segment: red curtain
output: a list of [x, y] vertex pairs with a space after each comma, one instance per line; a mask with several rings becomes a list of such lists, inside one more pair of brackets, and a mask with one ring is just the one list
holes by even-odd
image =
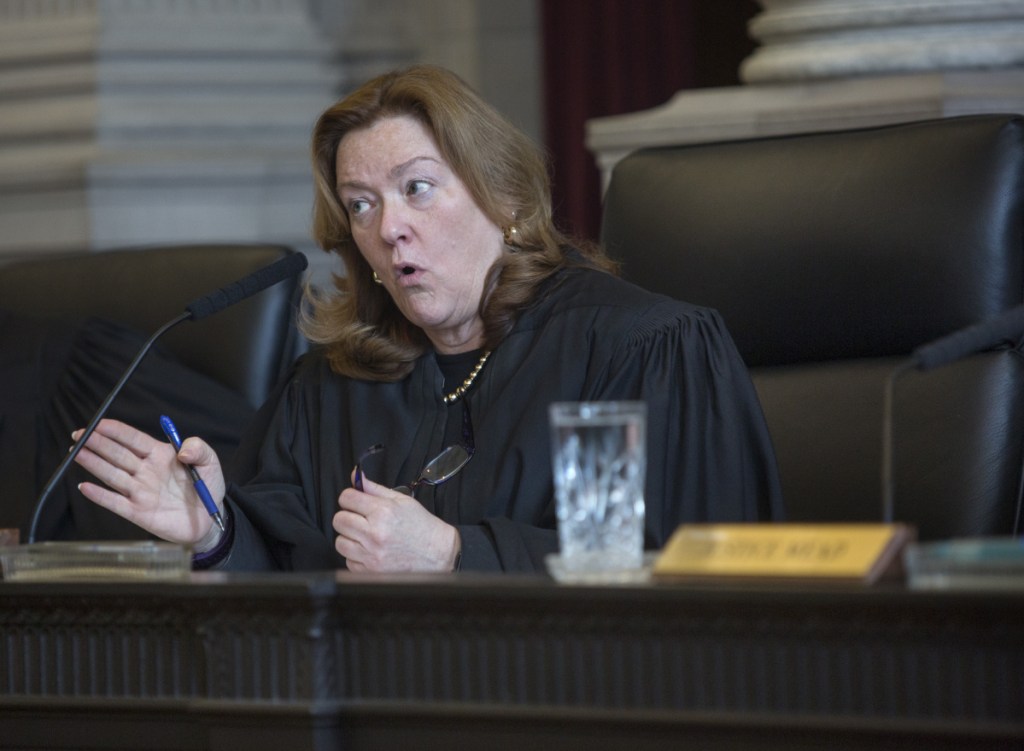
[[585, 121], [589, 118], [644, 110], [664, 103], [680, 89], [736, 83], [739, 63], [753, 47], [746, 33], [746, 22], [758, 9], [753, 0], [540, 0], [544, 61], [545, 138], [552, 165], [555, 217], [560, 228], [574, 235], [597, 240], [600, 221], [600, 183], [593, 155], [584, 147]]

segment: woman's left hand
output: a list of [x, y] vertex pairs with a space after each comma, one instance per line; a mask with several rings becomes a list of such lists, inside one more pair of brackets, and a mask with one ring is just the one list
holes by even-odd
[[452, 571], [460, 546], [458, 531], [426, 510], [416, 499], [363, 478], [363, 492], [349, 487], [339, 497], [340, 511], [333, 517], [333, 528], [338, 534], [335, 543], [336, 550], [346, 559], [348, 568], [353, 571]]

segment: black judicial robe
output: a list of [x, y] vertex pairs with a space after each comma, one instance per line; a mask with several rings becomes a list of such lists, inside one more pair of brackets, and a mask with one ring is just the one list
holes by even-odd
[[[654, 294], [591, 268], [562, 271], [539, 300], [523, 313], [509, 335], [491, 355], [466, 397], [475, 436], [476, 453], [465, 468], [443, 486], [422, 489], [436, 494], [428, 507], [459, 528], [463, 545], [462, 570], [544, 571], [544, 556], [558, 550], [547, 406], [554, 401], [643, 400], [648, 404], [646, 507], [646, 548], [658, 549], [681, 522], [778, 520], [782, 517], [781, 496], [772, 446], [750, 377], [718, 313]], [[316, 349], [298, 361], [291, 375], [258, 415], [250, 441], [242, 442], [227, 496], [235, 527], [233, 548], [223, 568], [299, 570], [345, 566], [335, 548], [332, 520], [360, 453], [377, 442], [386, 445], [371, 478], [392, 486], [414, 480], [423, 464], [443, 449], [448, 420], [460, 419], [462, 405], [443, 405], [444, 382], [433, 352], [422, 355], [410, 375], [396, 384], [361, 381], [335, 375]]]

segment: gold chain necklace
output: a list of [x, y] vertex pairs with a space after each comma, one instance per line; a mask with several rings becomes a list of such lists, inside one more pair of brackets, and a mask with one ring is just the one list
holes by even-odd
[[452, 392], [443, 396], [443, 403], [448, 404], [454, 402], [463, 396], [472, 385], [484, 366], [491, 353], [490, 351], [485, 351], [473, 369], [459, 387]]

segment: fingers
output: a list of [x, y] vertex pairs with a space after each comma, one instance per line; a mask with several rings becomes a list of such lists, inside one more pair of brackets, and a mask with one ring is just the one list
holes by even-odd
[[133, 477], [140, 463], [141, 459], [120, 446], [100, 437], [92, 437], [76, 456], [75, 461], [99, 481], [123, 494], [129, 494]]
[[[144, 459], [149, 456], [156, 447], [164, 445], [165, 441], [154, 439], [148, 434], [122, 422], [106, 418], [99, 423], [86, 445], [95, 452], [118, 466], [125, 468], [131, 467], [133, 457]], [[205, 441], [197, 437], [185, 438], [178, 456], [180, 461], [199, 466], [209, 465], [219, 461], [215, 451]], [[77, 441], [84, 430], [77, 430], [72, 433], [72, 438]]]
[[351, 488], [343, 491], [339, 497], [338, 502], [341, 509], [352, 512], [364, 517], [372, 513], [374, 507], [380, 500]]
[[136, 522], [135, 508], [126, 496], [90, 482], [83, 482], [78, 485], [78, 489], [86, 498], [100, 506], [134, 523]]
[[397, 494], [386, 486], [375, 483], [363, 475], [363, 491], [359, 491], [354, 488], [344, 489], [339, 498], [339, 504], [341, 508], [364, 516], [368, 516], [381, 508], [381, 500], [391, 497], [404, 497]]
[[216, 462], [219, 463], [219, 459], [212, 447], [200, 438], [196, 437], [190, 437], [183, 440], [181, 449], [177, 455], [179, 460], [185, 463], [194, 465], [198, 467], [210, 465]]
[[332, 520], [333, 529], [340, 535], [355, 540], [365, 540], [369, 539], [372, 533], [369, 522], [365, 516], [345, 510], [341, 510], [335, 514]]
[[[141, 461], [148, 456], [157, 443], [147, 435], [117, 421], [105, 420], [100, 422], [85, 444], [76, 458], [76, 462], [82, 466], [99, 479], [113, 487], [124, 489], [128, 478], [136, 471]], [[84, 430], [77, 430], [72, 433], [72, 439], [79, 441]]]
[[381, 566], [379, 557], [386, 542], [387, 535], [392, 525], [388, 520], [395, 510], [387, 498], [396, 494], [385, 486], [373, 482], [364, 476], [364, 487], [362, 492], [350, 487], [341, 493], [338, 500], [339, 510], [332, 519], [332, 526], [337, 535], [335, 542], [336, 550], [345, 558], [349, 569], [355, 571], [379, 570]]
[[[170, 463], [174, 452], [169, 446], [123, 423], [104, 420], [99, 424], [74, 460], [96, 478], [113, 489], [127, 496], [133, 491], [135, 478], [151, 458], [161, 463]], [[73, 437], [80, 438], [82, 430], [74, 432]], [[158, 451], [165, 452], [166, 458], [159, 458]]]
[[345, 557], [350, 570], [394, 571], [450, 571], [458, 545], [458, 533], [456, 528], [432, 515], [415, 499], [369, 482], [364, 493], [351, 488], [340, 493], [339, 508], [331, 523], [338, 534], [335, 540], [336, 550]]
[[354, 571], [367, 569], [372, 556], [369, 549], [377, 547], [372, 543], [373, 531], [367, 518], [361, 514], [346, 510], [339, 510], [332, 519], [332, 525], [337, 535], [335, 539], [335, 549], [346, 559], [348, 568]]
[[[111, 419], [104, 419], [99, 422], [86, 445], [91, 444], [98, 437], [118, 445], [139, 457], [146, 457], [155, 446], [161, 443], [147, 434], [125, 423]], [[72, 435], [73, 439], [77, 441], [82, 434], [84, 430], [76, 430]]]
[[[370, 567], [371, 555], [368, 548], [360, 541], [347, 536], [342, 532], [335, 539], [335, 547], [339, 554], [344, 557], [348, 568], [353, 571], [362, 570], [368, 570]], [[336, 521], [336, 527], [344, 525], [338, 525]]]

